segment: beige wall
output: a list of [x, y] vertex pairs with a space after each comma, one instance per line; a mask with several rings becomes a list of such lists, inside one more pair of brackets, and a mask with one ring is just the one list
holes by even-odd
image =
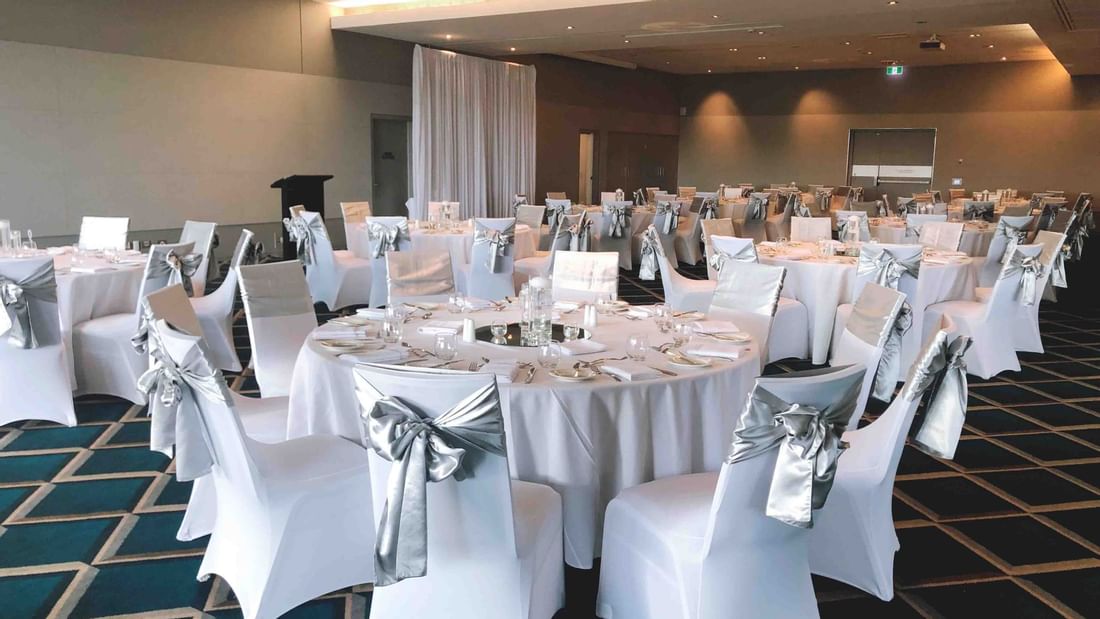
[[1071, 193], [1100, 190], [1100, 77], [1095, 76], [1071, 78], [1056, 61], [912, 68], [901, 79], [889, 79], [879, 70], [766, 73], [688, 77], [682, 81], [681, 102], [689, 110], [680, 128], [680, 184], [708, 187], [723, 183], [752, 182], [759, 184], [785, 182], [844, 184], [849, 128], [933, 128], [938, 129], [934, 187], [946, 189], [952, 177], [962, 177], [968, 189], [1015, 187], [1025, 191], [1061, 188]]

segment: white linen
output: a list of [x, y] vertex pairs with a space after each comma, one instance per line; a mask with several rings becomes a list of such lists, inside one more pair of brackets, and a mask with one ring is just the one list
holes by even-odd
[[[984, 222], [966, 222], [959, 245], [959, 250], [972, 257], [979, 257], [987, 255], [989, 247], [994, 235], [995, 226]], [[906, 230], [904, 220], [897, 218], [876, 218], [871, 220], [870, 232], [872, 238], [877, 238], [880, 243], [889, 244], [896, 244], [915, 243], [916, 239], [906, 236]]]
[[627, 381], [632, 381], [645, 380], [662, 377], [661, 373], [642, 363], [628, 360], [608, 361], [600, 366], [601, 371]]
[[741, 344], [705, 340], [694, 342], [684, 349], [684, 353], [689, 356], [721, 358], [731, 360], [735, 360], [745, 353], [746, 347]]
[[328, 323], [319, 327], [312, 333], [311, 337], [316, 340], [337, 339], [366, 339], [373, 336], [377, 333], [377, 329], [371, 329], [366, 326], [354, 327], [330, 323]]
[[513, 358], [509, 359], [498, 359], [485, 364], [478, 371], [484, 373], [490, 373], [496, 375], [498, 383], [511, 383], [515, 381], [520, 371], [518, 359]]
[[456, 334], [462, 330], [462, 320], [437, 320], [435, 321], [430, 321], [416, 328], [420, 334], [427, 335], [450, 334]]
[[739, 332], [740, 330], [736, 324], [730, 321], [724, 320], [701, 320], [693, 323], [695, 332], [708, 334], [729, 333]]
[[592, 340], [577, 339], [577, 340], [562, 342], [560, 346], [563, 355], [568, 356], [574, 356], [602, 352], [607, 350], [607, 346], [599, 342]]
[[360, 353], [346, 353], [339, 356], [340, 359], [357, 363], [393, 363], [405, 360], [409, 356], [407, 351], [403, 350], [385, 349], [381, 350]]

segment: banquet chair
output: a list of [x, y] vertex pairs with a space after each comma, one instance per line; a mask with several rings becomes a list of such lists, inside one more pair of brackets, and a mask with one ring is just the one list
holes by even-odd
[[835, 367], [857, 364], [868, 369], [859, 395], [857, 407], [849, 422], [849, 429], [856, 429], [866, 407], [885, 348], [907, 296], [904, 293], [867, 281], [851, 309], [840, 337], [834, 339], [829, 365]]
[[145, 396], [137, 387], [138, 378], [148, 369], [148, 358], [136, 350], [130, 341], [140, 326], [141, 301], [147, 294], [181, 281], [181, 273], [169, 265], [168, 256], [184, 257], [191, 253], [194, 244], [189, 243], [153, 245], [150, 250], [134, 311], [103, 316], [75, 324], [72, 333], [74, 367], [77, 384], [76, 395], [91, 394], [113, 395], [138, 404], [145, 404]]
[[801, 193], [792, 193], [787, 196], [780, 196], [783, 206], [781, 213], [769, 216], [765, 223], [766, 238], [770, 241], [777, 241], [782, 238], [789, 239], [792, 233], [792, 218], [799, 213], [805, 214], [801, 201]]
[[[316, 435], [269, 445], [252, 440], [244, 431], [232, 398], [220, 372], [209, 365], [199, 337], [177, 331], [163, 321], [153, 323], [166, 364], [186, 369], [191, 381], [201, 382], [203, 389], [184, 389], [183, 404], [191, 415], [197, 414], [206, 441], [181, 441], [176, 445], [177, 479], [188, 481], [208, 470], [215, 487], [217, 517], [197, 575], [201, 582], [216, 574], [224, 579], [233, 591], [246, 618], [278, 616], [322, 594], [373, 580], [370, 537], [363, 534], [364, 524], [373, 517], [370, 498], [364, 490], [370, 487], [367, 449], [338, 436]], [[181, 462], [195, 462], [193, 474], [181, 474]], [[202, 468], [203, 460], [213, 463]]]
[[[564, 604], [563, 522], [561, 497], [546, 485], [510, 479], [504, 436], [504, 424], [495, 375], [363, 364], [354, 368], [356, 390], [369, 444], [370, 484], [360, 486], [356, 494], [372, 496], [379, 531], [376, 553], [376, 580], [370, 608], [371, 617], [441, 617], [489, 619], [550, 619]], [[410, 456], [395, 456], [384, 429], [395, 409], [417, 417], [433, 419], [431, 433], [423, 439], [465, 450], [458, 458], [459, 471], [421, 488], [422, 508], [413, 514], [413, 499], [400, 491]], [[388, 526], [393, 526], [391, 542], [398, 557], [381, 556]], [[404, 544], [416, 544], [423, 571], [418, 570], [416, 557], [405, 553]], [[406, 483], [425, 484], [424, 478]], [[418, 525], [409, 521], [419, 515]]]
[[453, 268], [449, 252], [429, 252], [412, 250], [403, 252], [390, 252], [386, 254], [388, 295], [387, 306], [391, 307], [404, 303], [431, 302], [446, 302], [456, 291]]
[[546, 192], [546, 200], [567, 200], [568, 198], [566, 192]]
[[358, 202], [340, 202], [341, 213], [343, 217], [347, 250], [357, 257], [365, 257], [369, 256], [365, 236], [362, 231], [362, 225], [367, 217], [372, 215], [371, 207], [369, 201], [360, 201]]
[[995, 202], [991, 201], [965, 200], [963, 206], [963, 217], [967, 220], [973, 220], [980, 219], [988, 221], [993, 221], [996, 206]]
[[738, 236], [751, 238], [758, 243], [767, 241], [766, 223], [769, 208], [774, 198], [772, 194], [767, 192], [754, 192], [749, 195], [743, 219], [734, 221], [735, 226]]
[[[800, 520], [793, 527], [785, 510], [772, 511], [773, 480], [790, 473], [790, 461], [778, 454], [795, 448], [778, 436], [784, 424], [773, 418], [775, 401], [829, 413], [821, 422], [827, 436], [837, 438], [852, 411], [852, 400], [865, 371], [860, 366], [758, 378], [736, 426], [731, 450], [720, 471], [667, 477], [624, 490], [608, 505], [604, 521], [602, 556], [596, 614], [605, 619], [710, 619], [722, 617], [818, 617], [818, 611], [809, 566], [810, 523]], [[826, 476], [836, 467], [822, 465]], [[822, 501], [826, 498], [820, 490], [814, 489]]]
[[713, 254], [712, 250], [711, 239], [714, 236], [718, 236], [731, 237], [735, 236], [733, 227], [733, 223], [731, 219], [710, 219], [701, 221], [704, 252], [709, 280], [716, 280], [716, 272], [711, 262]]
[[915, 213], [918, 206], [917, 196], [915, 195], [912, 197], [905, 197], [899, 196], [896, 198], [896, 202], [893, 214], [897, 216], [904, 217], [912, 213]]
[[83, 216], [78, 239], [78, 246], [83, 249], [95, 251], [109, 249], [121, 250], [126, 248], [129, 222], [129, 217], [109, 217]]
[[591, 252], [559, 251], [554, 261], [552, 283], [552, 296], [554, 301], [594, 302], [600, 299], [616, 299], [618, 294], [618, 254], [614, 252]]
[[600, 192], [600, 205], [603, 206], [609, 203], [617, 200], [617, 193], [613, 191], [611, 192]]
[[213, 247], [216, 236], [217, 224], [212, 222], [199, 222], [188, 220], [184, 223], [179, 242], [183, 243], [192, 242], [194, 246], [192, 253], [202, 256], [201, 262], [197, 267], [191, 277], [193, 288], [192, 297], [201, 297], [205, 295], [206, 282], [209, 276], [209, 266], [213, 258]]
[[[657, 230], [665, 257], [672, 257], [674, 267], [678, 265], [676, 250], [676, 233], [680, 226], [680, 221], [683, 212], [682, 205], [674, 200], [659, 200], [656, 205], [653, 223]], [[637, 241], [640, 253], [642, 242], [640, 235]]]
[[921, 246], [950, 251], [958, 251], [965, 225], [961, 222], [930, 221], [921, 225], [918, 241]]
[[1019, 216], [1003, 215], [999, 219], [989, 246], [986, 256], [972, 258], [978, 271], [978, 287], [983, 288], [990, 288], [1000, 272], [1003, 261], [1013, 254], [1016, 246], [1025, 243], [1029, 235], [1029, 231], [1034, 222], [1034, 217], [1030, 215]]
[[[718, 272], [718, 277], [707, 318], [727, 320], [734, 322], [740, 330], [749, 334], [755, 344], [762, 370], [770, 358], [770, 338], [786, 272], [784, 267], [734, 260], [724, 261]], [[808, 325], [805, 313], [801, 316], [803, 328], [801, 354], [795, 356], [804, 356], [808, 343]], [[721, 251], [721, 246], [717, 245], [716, 250]]]
[[[232, 402], [245, 432], [251, 439], [266, 443], [276, 443], [286, 440], [289, 398], [285, 396], [262, 398], [251, 398], [231, 391]], [[209, 341], [201, 324], [201, 317], [196, 314], [187, 302], [187, 296], [180, 285], [163, 288], [145, 297], [143, 305], [148, 317], [154, 321], [163, 320], [174, 329], [192, 336], [202, 337], [204, 344]], [[216, 513], [216, 501], [214, 483], [210, 476], [203, 476], [195, 480], [185, 513], [176, 537], [181, 541], [190, 541], [210, 534], [213, 530]], [[213, 367], [213, 362], [208, 355], [208, 359]]]
[[552, 199], [548, 198], [545, 202], [545, 212], [547, 220], [549, 236], [540, 236], [540, 242], [538, 249], [542, 251], [549, 251], [557, 233], [560, 220], [565, 216], [575, 214], [583, 209], [575, 208], [570, 199]]
[[827, 240], [831, 238], [831, 230], [832, 224], [831, 219], [824, 217], [791, 217], [790, 241], [795, 242], [815, 242], [819, 240]]
[[948, 191], [950, 200], [954, 200], [964, 198], [967, 196], [967, 190], [964, 188], [950, 188]]
[[350, 252], [334, 252], [323, 218], [320, 213], [305, 211], [293, 221], [300, 223], [299, 234], [304, 235], [305, 241], [299, 241], [299, 259], [305, 264], [306, 276], [312, 298], [315, 303], [324, 303], [330, 311], [336, 311], [351, 305], [365, 304], [369, 301], [372, 290], [372, 265], [370, 261], [356, 257]]
[[1032, 209], [1030, 205], [1011, 205], [1005, 207], [1002, 212], [1002, 218], [1006, 216], [1011, 216], [1015, 217], [1022, 216], [1031, 216]]
[[[542, 247], [542, 241], [545, 236], [542, 223], [544, 219], [546, 210], [546, 206], [525, 205], [521, 205], [516, 208], [516, 221], [517, 225], [522, 224], [529, 226], [537, 235], [536, 248]], [[550, 234], [555, 231], [549, 230]]]
[[912, 213], [905, 216], [905, 242], [919, 244], [921, 231], [924, 225], [931, 222], [947, 222], [947, 214], [926, 214]]
[[386, 255], [392, 251], [407, 251], [411, 249], [411, 240], [408, 227], [408, 220], [403, 217], [367, 217], [364, 223], [367, 229], [368, 254], [370, 258], [370, 270], [368, 283], [370, 308], [378, 308], [385, 304], [388, 297], [388, 281], [386, 267]]
[[852, 217], [856, 218], [859, 229], [859, 241], [866, 242], [870, 240], [870, 232], [868, 214], [864, 211], [842, 210], [837, 210], [835, 219], [838, 232], [838, 237], [841, 242], [845, 241], [845, 232]]
[[23, 420], [37, 420], [50, 421], [71, 427], [77, 425], [67, 362], [57, 306], [57, 287], [52, 256], [21, 259], [0, 259], [0, 372], [0, 393], [6, 394], [0, 406], [0, 426]]
[[538, 251], [536, 255], [520, 259], [514, 261], [514, 271], [517, 277], [521, 276], [527, 279], [538, 277], [545, 277], [551, 274], [556, 254], [560, 251], [570, 251], [572, 247], [581, 248], [588, 242], [589, 230], [587, 212], [582, 210], [580, 214], [574, 215], [566, 215], [559, 217], [551, 239], [549, 249], [545, 251]]
[[[790, 358], [801, 359], [807, 357], [809, 342], [809, 316], [807, 308], [797, 299], [779, 296], [771, 329], [767, 343], [766, 362]], [[726, 236], [712, 236], [711, 256], [708, 260], [708, 268], [715, 270], [713, 280], [720, 281], [721, 277], [720, 271], [728, 260], [757, 263], [758, 256], [751, 239]], [[751, 296], [758, 297], [760, 293], [755, 293]]]
[[645, 187], [646, 204], [651, 204], [655, 203], [655, 197], [656, 193], [661, 191], [661, 187]]
[[673, 244], [676, 257], [678, 261], [694, 266], [703, 258], [701, 247], [701, 224], [700, 213], [687, 211], [680, 219], [679, 224], [674, 234]]
[[[966, 347], [966, 338], [953, 339], [951, 321], [946, 321], [927, 343], [910, 372], [905, 384], [886, 410], [867, 426], [845, 432], [842, 439], [850, 445], [839, 460], [828, 500], [815, 516], [814, 526], [810, 533], [809, 563], [811, 573], [843, 582], [889, 602], [894, 596], [894, 557], [900, 546], [895, 530], [892, 508], [895, 476], [915, 414], [930, 377], [943, 378], [940, 394], [931, 389], [938, 402], [947, 403], [954, 396], [955, 412], [965, 413], [966, 399], [965, 369], [957, 365], [957, 357]], [[962, 414], [950, 420], [945, 443], [951, 446], [951, 453], [938, 452], [932, 454], [950, 460], [962, 429]], [[948, 419], [932, 421], [926, 407], [924, 427], [931, 428]], [[923, 451], [931, 451], [919, 432], [914, 444]]]
[[969, 373], [987, 379], [1003, 371], [1020, 371], [1020, 366], [1016, 353], [1013, 332], [1021, 327], [1021, 305], [1039, 304], [1042, 289], [1037, 287], [1044, 274], [1040, 262], [1043, 244], [1017, 245], [1015, 254], [1004, 264], [996, 282], [984, 299], [974, 301], [966, 300], [947, 301], [930, 305], [925, 309], [923, 331], [927, 338], [943, 316], [948, 316], [957, 327], [960, 334], [969, 336], [973, 343], [965, 358]]
[[265, 397], [288, 395], [294, 366], [300, 350], [312, 331], [317, 328], [317, 320], [301, 265], [296, 261], [242, 266], [237, 269], [252, 351], [251, 363], [261, 394]]
[[697, 188], [693, 186], [678, 186], [677, 196], [680, 198], [684, 198], [689, 199], [694, 198]]
[[835, 188], [826, 186], [823, 186], [816, 189], [812, 190], [813, 198], [813, 202], [819, 212], [824, 213], [829, 213], [832, 207], [832, 199], [835, 192]]
[[629, 201], [613, 201], [603, 203], [601, 209], [602, 213], [597, 250], [617, 252], [619, 258], [618, 267], [629, 270], [633, 268], [632, 231], [633, 203]]
[[[460, 266], [458, 270], [460, 281], [456, 283], [459, 290], [472, 297], [497, 301], [515, 295], [514, 273], [515, 269], [515, 231], [518, 218], [474, 218], [474, 241], [469, 263]], [[542, 207], [534, 207], [537, 211], [541, 221]], [[520, 209], [533, 208], [520, 205]]]
[[304, 205], [295, 205], [288, 208], [289, 213], [292, 218], [301, 216], [303, 213], [308, 212]]
[[650, 225], [643, 233], [640, 239], [641, 264], [638, 278], [651, 280], [660, 274], [665, 303], [674, 311], [696, 311], [705, 313], [710, 306], [716, 284], [710, 281], [690, 279], [678, 273], [668, 259], [663, 241], [655, 224]]
[[219, 287], [209, 295], [190, 299], [190, 303], [202, 326], [205, 343], [212, 363], [221, 370], [237, 372], [242, 369], [236, 350], [233, 334], [234, 306], [238, 290], [238, 281], [237, 268], [243, 264], [250, 252], [254, 235], [249, 229], [243, 229], [233, 253], [228, 271]]

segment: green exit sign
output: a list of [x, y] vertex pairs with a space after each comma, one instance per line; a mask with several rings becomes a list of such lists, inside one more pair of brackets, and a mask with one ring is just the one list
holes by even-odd
[[886, 66], [886, 76], [898, 76], [903, 75], [904, 71], [904, 66], [898, 65], [891, 66]]

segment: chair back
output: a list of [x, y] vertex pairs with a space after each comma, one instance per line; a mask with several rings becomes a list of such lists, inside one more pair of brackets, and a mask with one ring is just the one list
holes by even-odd
[[856, 211], [865, 213], [869, 217], [879, 217], [881, 204], [879, 201], [866, 201], [868, 202], [852, 201], [849, 206], [849, 211]]
[[[790, 525], [766, 515], [778, 453], [785, 447], [777, 444], [758, 455], [732, 463], [722, 463], [703, 541], [698, 617], [816, 617], [817, 607], [809, 567], [809, 529]], [[756, 389], [764, 389], [786, 402], [824, 410], [855, 388], [864, 377], [863, 367], [855, 366], [829, 371], [813, 371], [756, 379]], [[741, 430], [748, 415], [743, 413], [736, 426]]]
[[195, 296], [202, 296], [205, 292], [205, 285], [209, 275], [209, 268], [212, 258], [212, 251], [217, 228], [217, 224], [212, 222], [199, 222], [188, 220], [184, 223], [180, 239], [181, 243], [194, 242], [193, 252], [202, 256], [202, 261], [192, 278]]
[[[675, 246], [676, 230], [679, 226], [679, 222], [682, 212], [680, 203], [674, 200], [658, 200], [653, 224], [658, 232], [665, 257], [675, 261], [676, 257]], [[673, 225], [668, 222], [670, 218], [677, 222]]]
[[555, 301], [593, 302], [601, 298], [615, 299], [618, 293], [618, 280], [619, 254], [615, 252], [592, 252], [558, 251], [553, 262], [552, 295]]
[[662, 190], [658, 187], [645, 187], [645, 194], [647, 203], [654, 203], [656, 193], [660, 192]]
[[732, 320], [742, 331], [749, 333], [756, 345], [762, 368], [767, 358], [767, 343], [786, 273], [785, 267], [727, 260], [718, 272], [718, 280], [709, 312], [710, 317]]
[[427, 252], [415, 251], [392, 252], [386, 253], [388, 295], [387, 306], [393, 306], [403, 302], [444, 300], [456, 290], [454, 280], [453, 269], [449, 252]]
[[920, 237], [920, 232], [924, 225], [930, 222], [947, 222], [947, 214], [923, 214], [913, 213], [905, 215], [906, 233], [906, 238], [912, 242], [918, 242]]
[[[985, 310], [985, 319], [1011, 317], [1017, 315], [1013, 310], [1016, 304], [1024, 304], [1022, 279], [1027, 275], [1013, 265], [1014, 258], [1010, 257], [1003, 265], [997, 279], [994, 283]], [[1028, 244], [1016, 246], [1016, 254], [1023, 258], [1039, 259], [1041, 264], [1044, 245], [1038, 244]], [[1038, 306], [1042, 291], [1036, 281], [1034, 304]]]
[[95, 251], [109, 249], [126, 249], [129, 220], [129, 217], [108, 217], [86, 216], [82, 218], [78, 244], [81, 248]]
[[819, 240], [831, 238], [831, 220], [827, 217], [796, 217], [791, 217], [791, 236], [790, 240], [796, 242], [815, 242]]
[[600, 205], [605, 205], [609, 203], [617, 200], [617, 192], [600, 192]]
[[356, 202], [340, 202], [340, 207], [345, 224], [354, 224], [363, 223], [364, 219], [373, 215], [369, 201], [358, 201]]
[[680, 186], [678, 190], [677, 194], [679, 198], [684, 198], [689, 199], [694, 198], [697, 188], [693, 186]]
[[701, 221], [702, 238], [704, 247], [705, 258], [707, 265], [708, 279], [715, 280], [717, 276], [716, 272], [711, 263], [714, 254], [711, 240], [713, 236], [721, 236], [730, 237], [735, 236], [732, 219], [706, 219]]
[[525, 224], [541, 236], [542, 222], [545, 216], [546, 206], [527, 205], [525, 204], [517, 206], [515, 220], [517, 224]]
[[[858, 298], [867, 284], [876, 282], [878, 278], [878, 272], [875, 268], [876, 260], [886, 259], [903, 264], [911, 264], [915, 262], [919, 265], [923, 250], [923, 246], [907, 244], [887, 244], [883, 243], [875, 244], [868, 243], [863, 246], [868, 251], [861, 251], [857, 265], [857, 274], [853, 281], [851, 298]], [[917, 277], [908, 270], [904, 270], [898, 280], [896, 289], [910, 296], [915, 293]]]
[[144, 305], [154, 320], [164, 320], [176, 329], [191, 335], [202, 336], [204, 335], [199, 319], [184, 290], [182, 285], [173, 285], [161, 289], [146, 296], [144, 300]]
[[949, 198], [952, 200], [963, 198], [965, 198], [967, 194], [967, 190], [964, 188], [951, 188], [948, 190], [949, 194]]
[[1002, 212], [1002, 218], [1008, 216], [1015, 217], [1026, 216], [1030, 216], [1032, 211], [1030, 204], [1023, 204], [1021, 205], [1011, 205], [1004, 208]]
[[859, 241], [866, 242], [870, 240], [869, 220], [867, 212], [860, 210], [837, 210], [836, 215], [837, 229], [841, 232], [839, 240], [844, 241], [844, 231], [851, 217], [855, 217], [858, 219], [859, 231]]
[[[57, 289], [53, 258], [49, 256], [18, 259], [0, 259], [0, 287], [7, 280], [23, 289], [21, 296], [27, 304], [27, 313], [32, 331], [38, 347], [55, 346], [61, 343], [59, 314], [57, 304]], [[20, 348], [11, 343], [9, 329], [14, 326], [9, 324], [11, 316], [6, 310], [4, 305], [0, 302], [0, 355], [19, 355]]]
[[141, 312], [141, 301], [145, 296], [162, 288], [183, 281], [180, 272], [168, 266], [169, 253], [181, 258], [193, 252], [193, 242], [184, 243], [153, 245], [150, 249], [139, 293], [135, 312]]
[[632, 223], [634, 208], [633, 202], [611, 200], [603, 204], [602, 208], [599, 235], [599, 250], [604, 251], [615, 251], [619, 256], [619, 264], [622, 268], [631, 269], [633, 265], [632, 260]]
[[1017, 245], [1025, 243], [1035, 219], [1032, 215], [1017, 216], [1009, 215], [1002, 215], [998, 222], [987, 252], [985, 261], [982, 265], [978, 277], [979, 281], [978, 285], [984, 287], [992, 286], [1000, 271], [1003, 261], [1007, 259], [1006, 254], [1010, 256]]
[[398, 251], [408, 251], [411, 247], [411, 240], [408, 234], [408, 218], [395, 216], [377, 217], [372, 217], [365, 218], [364, 225], [367, 229], [367, 235], [368, 255], [371, 261], [371, 289], [369, 303], [371, 307], [379, 307], [385, 304], [388, 294], [387, 276], [385, 255], [391, 249], [388, 244], [388, 239], [397, 234], [396, 246], [392, 248]]
[[834, 343], [832, 358], [829, 362], [830, 366], [836, 367], [855, 364], [860, 365], [867, 370], [859, 398], [859, 404], [848, 428], [855, 429], [864, 410], [886, 342], [906, 298], [904, 293], [869, 282], [863, 288], [852, 309], [851, 314], [839, 341]]
[[266, 397], [288, 395], [295, 362], [301, 348], [317, 325], [317, 319], [301, 265], [296, 261], [254, 265], [243, 265], [237, 268], [243, 304], [245, 310], [252, 350], [252, 364], [262, 395]]
[[960, 245], [964, 228], [964, 224], [960, 222], [932, 221], [926, 223], [921, 227], [919, 235], [919, 242], [922, 246], [951, 251], [957, 251]]
[[341, 202], [340, 206], [344, 221], [345, 237], [347, 249], [356, 257], [367, 257], [368, 253], [366, 245], [366, 240], [362, 225], [367, 217], [372, 215], [369, 201], [359, 202]]
[[546, 194], [547, 206], [549, 206], [549, 200], [568, 200], [566, 192], [547, 192]]
[[304, 211], [299, 217], [308, 229], [312, 246], [312, 259], [306, 266], [306, 278], [313, 300], [318, 303], [329, 297], [329, 291], [334, 290], [338, 285], [334, 250], [323, 219], [320, 213], [308, 211]]
[[237, 268], [246, 262], [255, 250], [253, 243], [254, 233], [248, 229], [242, 229], [230, 261], [229, 267], [219, 287], [210, 295], [211, 299], [209, 302], [217, 306], [219, 314], [230, 315], [233, 310], [238, 288], [238, 277]]
[[[469, 270], [466, 282], [466, 293], [473, 297], [491, 300], [502, 300], [506, 297], [515, 295], [514, 274], [515, 248], [515, 232], [518, 218], [480, 218], [474, 220], [474, 242], [471, 253]], [[538, 210], [538, 221], [541, 221], [542, 207], [532, 207]], [[521, 205], [520, 209], [533, 208]]]
[[288, 207], [288, 211], [291, 218], [298, 217], [302, 215], [302, 213], [307, 212], [304, 205], [296, 205]]

